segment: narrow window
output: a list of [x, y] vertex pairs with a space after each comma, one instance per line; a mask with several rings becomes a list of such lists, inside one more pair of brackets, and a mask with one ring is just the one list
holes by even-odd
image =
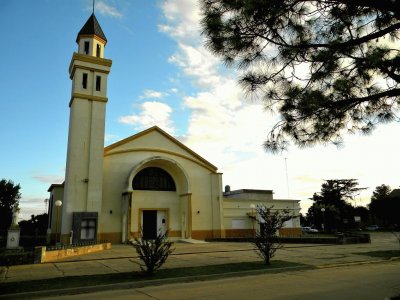
[[100, 57], [101, 47], [98, 43], [96, 49], [96, 56], [99, 57]]
[[88, 75], [87, 73], [83, 73], [82, 82], [82, 88], [85, 89], [87, 88], [87, 79]]
[[96, 91], [100, 91], [101, 87], [101, 76], [96, 76]]
[[47, 227], [52, 228], [52, 221], [53, 205], [53, 196], [52, 194], [49, 200], [49, 208], [48, 212], [49, 216], [49, 226]]
[[84, 50], [85, 54], [89, 54], [89, 41], [85, 41], [84, 44]]
[[96, 220], [94, 219], [83, 219], [81, 222], [81, 226], [80, 239], [85, 240], [95, 239], [96, 231]]

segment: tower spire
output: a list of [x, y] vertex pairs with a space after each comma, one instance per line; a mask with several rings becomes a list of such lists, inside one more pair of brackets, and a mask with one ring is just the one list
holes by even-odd
[[[102, 193], [103, 169], [105, 114], [107, 100], [107, 80], [111, 69], [112, 61], [103, 57], [106, 39], [94, 15], [92, 14], [77, 36], [78, 52], [73, 53], [69, 69], [69, 76], [72, 81], [71, 99], [69, 104], [70, 112], [66, 172], [64, 189], [63, 210], [62, 238], [67, 241], [71, 228], [75, 232], [81, 232], [74, 218], [74, 213], [88, 213], [96, 219], [95, 225], [98, 226], [96, 217], [101, 215], [102, 209]], [[81, 242], [80, 233], [74, 234], [73, 242]]]
[[92, 12], [94, 15], [95, 4], [95, 0], [93, 0], [92, 5], [93, 3]]

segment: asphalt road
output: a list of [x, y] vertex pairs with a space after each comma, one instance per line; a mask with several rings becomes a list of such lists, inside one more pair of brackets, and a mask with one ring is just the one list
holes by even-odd
[[124, 290], [114, 290], [77, 295], [59, 296], [45, 299], [110, 299], [114, 300], [121, 299], [150, 300], [149, 299], [171, 300], [188, 299], [192, 300], [201, 299], [223, 300], [246, 299], [250, 300], [265, 299], [342, 299], [387, 299], [400, 294], [400, 261], [388, 262], [309, 270], [287, 272], [274, 274], [267, 274], [209, 281], [166, 285]]

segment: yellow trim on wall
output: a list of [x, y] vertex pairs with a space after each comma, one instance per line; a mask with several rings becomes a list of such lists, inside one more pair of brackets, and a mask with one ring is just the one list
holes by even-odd
[[108, 99], [107, 97], [96, 96], [83, 94], [77, 93], [73, 93], [70, 100], [69, 105], [70, 108], [72, 104], [72, 103], [75, 98], [80, 98], [85, 100], [101, 102], [107, 103]]
[[[127, 143], [138, 138], [147, 134], [152, 131], [156, 131], [186, 151], [191, 154], [209, 167], [206, 167], [214, 173], [216, 173], [218, 168], [199, 155], [182, 143], [161, 129], [157, 126], [152, 127], [122, 140], [110, 145], [106, 147], [105, 148], [105, 155], [110, 155], [114, 153], [118, 153], [118, 151], [116, 151], [112, 153], [107, 153], [110, 151], [115, 148], [119, 146]], [[185, 157], [186, 159], [186, 156], [182, 156]]]
[[69, 68], [70, 70], [72, 66], [72, 64], [74, 61], [75, 60], [92, 63], [109, 67], [113, 66], [112, 65], [112, 61], [111, 59], [101, 58], [94, 56], [83, 54], [79, 54], [81, 53], [74, 52], [71, 61]]
[[82, 34], [81, 36], [80, 34], [77, 42], [79, 44], [80, 39], [83, 38], [93, 38], [104, 44], [104, 47], [107, 43], [107, 41], [101, 38], [97, 35], [93, 34]]
[[192, 236], [192, 207], [191, 194], [187, 196], [188, 206], [188, 233], [187, 233], [189, 238], [193, 237]]
[[104, 156], [111, 156], [111, 155], [127, 153], [134, 152], [156, 152], [173, 155], [176, 156], [186, 159], [195, 163], [205, 168], [214, 173], [216, 173], [214, 169], [210, 167], [210, 166], [200, 162], [188, 156], [186, 156], [182, 154], [174, 152], [168, 150], [151, 148], [135, 148], [137, 149], [133, 149], [119, 150], [111, 152], [106, 152], [105, 150]]
[[74, 74], [77, 68], [84, 70], [92, 71], [94, 72], [108, 74], [110, 73], [110, 70], [103, 70], [91, 67], [83, 66], [78, 66], [74, 65], [74, 66], [71, 73], [70, 74], [70, 79], [72, 80], [74, 76]]
[[112, 60], [88, 55], [74, 52], [74, 53], [69, 66], [69, 71], [70, 75], [72, 73], [72, 69], [75, 61], [79, 61], [91, 63], [108, 67], [111, 67], [112, 65]]
[[183, 194], [180, 194], [179, 197], [191, 196], [193, 194], [191, 193], [187, 193]]
[[100, 232], [99, 234], [99, 238], [100, 240], [104, 240], [111, 243], [116, 243], [120, 244], [121, 242], [121, 232]]

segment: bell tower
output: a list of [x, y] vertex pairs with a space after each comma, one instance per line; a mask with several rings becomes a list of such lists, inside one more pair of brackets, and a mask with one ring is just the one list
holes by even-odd
[[[107, 79], [113, 61], [104, 58], [104, 51], [107, 40], [93, 12], [77, 35], [78, 51], [73, 54], [69, 68], [70, 79], [72, 80], [72, 90], [69, 104], [70, 110], [69, 128], [64, 196], [61, 239], [66, 242], [71, 230], [76, 234], [73, 224], [73, 214], [77, 213], [88, 214], [96, 217], [101, 215], [102, 201], [103, 163], [106, 104], [108, 100], [107, 95]], [[96, 218], [96, 227], [95, 234], [97, 234], [98, 221]]]

